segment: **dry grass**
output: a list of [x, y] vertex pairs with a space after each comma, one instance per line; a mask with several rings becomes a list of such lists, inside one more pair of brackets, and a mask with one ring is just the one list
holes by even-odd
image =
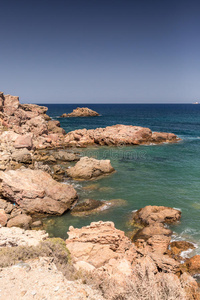
[[131, 279], [127, 279], [123, 284], [119, 284], [119, 282], [112, 278], [104, 275], [101, 278], [98, 274], [90, 273], [84, 274], [83, 278], [83, 282], [90, 285], [96, 289], [100, 289], [105, 299], [114, 300], [185, 300], [187, 299], [184, 291], [179, 280], [174, 280], [174, 275], [169, 274], [165, 273], [157, 273], [156, 275], [147, 268], [141, 270], [140, 266], [136, 267], [134, 277]]
[[40, 257], [52, 257], [58, 269], [69, 279], [73, 278], [74, 269], [70, 262], [70, 254], [65, 244], [64, 240], [57, 238], [50, 238], [44, 241], [43, 241], [37, 246], [26, 246], [10, 247], [6, 247], [0, 248], [0, 266], [1, 268], [10, 266], [15, 264], [21, 261], [26, 261], [30, 259], [34, 259]]

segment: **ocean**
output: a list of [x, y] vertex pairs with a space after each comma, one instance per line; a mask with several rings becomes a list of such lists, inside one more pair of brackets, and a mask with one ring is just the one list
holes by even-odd
[[[69, 181], [77, 190], [81, 199], [91, 198], [99, 200], [124, 199], [123, 205], [111, 208], [94, 215], [83, 217], [75, 217], [67, 213], [62, 216], [45, 218], [44, 222], [47, 230], [51, 236], [66, 238], [69, 226], [80, 227], [87, 225], [93, 221], [113, 221], [116, 227], [130, 234], [134, 228], [130, 221], [132, 211], [136, 210], [147, 205], [162, 205], [177, 208], [182, 211], [181, 223], [169, 227], [174, 231], [173, 239], [178, 240], [182, 239], [193, 242], [200, 246], [200, 105], [184, 104], [80, 104], [43, 104], [49, 108], [48, 114], [54, 119], [60, 121], [62, 127], [68, 132], [72, 130], [85, 128], [92, 129], [118, 124], [133, 125], [148, 127], [153, 131], [172, 132], [178, 135], [183, 141], [173, 144], [141, 146], [109, 147], [95, 147], [87, 149], [78, 149], [81, 154], [95, 157], [99, 159], [110, 159], [112, 165], [117, 172], [109, 176], [94, 181], [82, 182]], [[84, 118], [58, 118], [64, 112], [68, 113], [78, 106], [86, 106], [100, 113], [100, 117]], [[196, 248], [196, 253], [200, 253], [200, 248]], [[92, 184], [91, 190], [86, 188]]]

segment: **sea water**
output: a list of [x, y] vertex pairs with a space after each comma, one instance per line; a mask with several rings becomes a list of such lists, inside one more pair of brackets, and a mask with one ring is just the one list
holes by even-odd
[[[85, 149], [79, 149], [82, 155], [92, 156], [101, 159], [109, 159], [117, 172], [98, 180], [82, 182], [76, 181], [70, 181], [76, 189], [81, 199], [90, 198], [100, 200], [124, 199], [123, 205], [117, 206], [87, 217], [76, 217], [68, 213], [58, 217], [49, 217], [44, 220], [47, 230], [51, 235], [66, 238], [69, 226], [80, 227], [89, 224], [93, 221], [113, 221], [116, 227], [130, 233], [133, 229], [130, 220], [132, 211], [136, 210], [147, 205], [160, 205], [178, 208], [182, 211], [181, 222], [170, 227], [174, 232], [173, 239], [183, 239], [191, 241], [200, 246], [200, 105], [184, 104], [83, 104], [79, 105], [65, 104], [45, 104], [49, 109], [48, 113], [52, 118], [60, 121], [62, 127], [68, 132], [72, 130], [85, 128], [92, 129], [118, 124], [133, 125], [147, 127], [154, 131], [171, 132], [176, 134], [183, 140], [177, 143], [160, 145], [113, 147], [92, 147]], [[64, 113], [68, 113], [78, 106], [86, 106], [100, 113], [100, 117], [84, 118], [58, 118]], [[200, 253], [199, 249], [195, 250]]]

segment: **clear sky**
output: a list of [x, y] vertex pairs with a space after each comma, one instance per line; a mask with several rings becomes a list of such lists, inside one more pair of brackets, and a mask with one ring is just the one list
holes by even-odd
[[5, 93], [19, 95], [22, 102], [47, 103], [177, 103], [191, 102], [200, 100], [200, 2], [192, 0], [188, 1], [170, 0], [79, 0], [33, 0], [1, 0], [0, 7], [0, 35], [1, 39], [0, 48], [0, 89]]

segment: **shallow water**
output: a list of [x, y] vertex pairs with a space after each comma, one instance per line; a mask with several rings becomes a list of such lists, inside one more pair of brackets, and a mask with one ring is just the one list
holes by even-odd
[[[174, 144], [122, 147], [96, 147], [80, 150], [83, 155], [93, 156], [99, 158], [110, 159], [113, 166], [117, 172], [111, 175], [94, 181], [84, 182], [73, 182], [81, 198], [92, 198], [100, 200], [122, 199], [126, 200], [126, 205], [108, 209], [101, 212], [95, 215], [84, 217], [74, 217], [67, 213], [61, 217], [45, 218], [46, 228], [51, 235], [67, 238], [67, 231], [70, 225], [77, 227], [88, 225], [91, 221], [106, 220], [114, 221], [116, 227], [127, 232], [132, 230], [129, 220], [132, 211], [148, 205], [161, 205], [179, 208], [182, 212], [182, 218], [180, 223], [171, 227], [178, 236], [175, 236], [176, 240], [181, 238], [192, 241], [200, 245], [200, 172], [200, 105], [141, 105], [137, 104], [127, 105], [117, 105], [86, 105], [99, 112], [102, 116], [91, 118], [70, 118], [64, 119], [57, 117], [63, 113], [72, 111], [78, 105], [48, 105], [50, 116], [60, 121], [62, 126], [67, 132], [75, 129], [84, 128], [92, 128], [103, 127], [116, 124], [138, 125], [148, 127], [154, 131], [160, 131], [173, 132], [183, 139], [181, 142]], [[84, 189], [82, 188], [92, 184], [94, 189]]]

